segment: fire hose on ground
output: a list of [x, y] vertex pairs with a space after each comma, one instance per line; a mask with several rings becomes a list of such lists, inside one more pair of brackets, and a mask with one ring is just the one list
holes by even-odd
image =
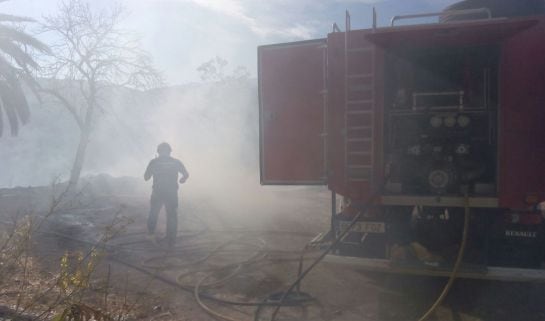
[[[417, 320], [420, 321], [425, 321], [434, 313], [437, 308], [443, 301], [449, 292], [458, 274], [459, 269], [461, 265], [467, 243], [470, 217], [469, 200], [468, 196], [466, 194], [464, 201], [464, 224], [462, 234], [462, 239], [455, 263], [449, 278], [441, 293], [428, 310]], [[284, 300], [301, 282], [305, 277], [318, 263], [324, 259], [326, 255], [340, 243], [366, 211], [367, 210], [361, 210], [352, 220], [348, 226], [324, 251], [304, 272], [300, 273], [296, 280], [289, 286], [280, 299], [271, 317], [271, 321], [275, 320]], [[258, 321], [258, 316], [256, 312], [254, 320]], [[365, 240], [366, 235], [365, 233], [364, 238]]]
[[[222, 266], [216, 266], [203, 270], [199, 270], [182, 273], [173, 281], [160, 275], [156, 272], [149, 271], [148, 267], [154, 269], [169, 268], [168, 264], [153, 265], [154, 261], [166, 256], [156, 257], [146, 260], [139, 266], [126, 261], [114, 255], [108, 257], [114, 261], [143, 273], [147, 274], [156, 279], [173, 286], [192, 293], [200, 307], [208, 313], [216, 317], [229, 321], [239, 321], [215, 311], [202, 302], [202, 298], [221, 304], [240, 306], [255, 306], [254, 320], [258, 320], [262, 308], [267, 306], [275, 308], [271, 317], [271, 321], [275, 320], [281, 307], [298, 305], [310, 302], [314, 299], [308, 294], [299, 291], [300, 284], [303, 280], [325, 257], [329, 252], [339, 245], [352, 228], [365, 213], [367, 209], [359, 212], [352, 220], [346, 229], [334, 239], [332, 243], [302, 272], [303, 253], [299, 258], [299, 270], [298, 277], [291, 284], [286, 291], [274, 293], [264, 300], [260, 301], [236, 301], [222, 299], [206, 293], [202, 293], [202, 288], [221, 284], [231, 279], [239, 273], [247, 266], [267, 258], [266, 243], [260, 239], [260, 246], [252, 256], [245, 260]], [[425, 321], [443, 301], [449, 292], [456, 278], [461, 265], [467, 243], [470, 210], [467, 195], [464, 206], [464, 223], [460, 248], [456, 260], [449, 278], [441, 293], [430, 307], [417, 321]], [[204, 262], [216, 253], [224, 251], [227, 246], [236, 242], [241, 238], [227, 241], [219, 245], [203, 257], [193, 262], [186, 262], [176, 267], [193, 265]], [[187, 276], [199, 272], [209, 272], [193, 286], [180, 282]], [[105, 246], [107, 250], [115, 252], [121, 249], [126, 249], [126, 246], [132, 242], [117, 246], [113, 245]], [[90, 245], [97, 245], [96, 243], [84, 241], [79, 239], [57, 233], [52, 234]], [[219, 279], [208, 283], [206, 283], [217, 271], [229, 273]], [[188, 251], [195, 251], [200, 249], [199, 247], [187, 248]], [[207, 230], [203, 229], [202, 234]], [[297, 290], [294, 295], [294, 288]]]
[[[165, 283], [183, 290], [192, 293], [200, 307], [208, 313], [216, 317], [229, 321], [239, 321], [213, 310], [204, 303], [201, 299], [206, 299], [213, 302], [227, 305], [255, 307], [262, 306], [276, 306], [277, 303], [258, 301], [238, 301], [222, 299], [206, 293], [201, 292], [203, 288], [221, 284], [226, 282], [234, 277], [243, 270], [243, 268], [249, 265], [254, 264], [266, 258], [268, 253], [265, 241], [260, 239], [252, 245], [258, 244], [254, 254], [247, 259], [225, 265], [214, 266], [209, 268], [196, 270], [179, 274], [175, 281], [169, 279], [156, 272], [161, 269], [166, 269], [176, 267], [186, 267], [199, 264], [206, 261], [215, 254], [225, 251], [228, 246], [236, 243], [246, 245], [239, 237], [223, 242], [215, 247], [203, 257], [191, 262], [185, 262], [181, 264], [169, 264], [164, 262], [161, 264], [154, 264], [157, 260], [161, 259], [165, 260], [168, 257], [176, 257], [179, 252], [199, 252], [205, 249], [207, 246], [196, 246], [184, 248], [179, 248], [170, 254], [153, 257], [136, 264], [127, 261], [114, 254], [119, 250], [135, 249], [126, 247], [126, 244], [135, 244], [136, 242], [123, 243], [121, 246], [102, 244], [98, 242], [87, 241], [59, 233], [43, 232], [49, 234], [92, 246], [102, 245], [109, 253], [108, 258], [118, 263], [150, 276]], [[201, 273], [204, 272], [208, 273], [194, 285], [183, 284], [182, 280], [191, 274]], [[284, 302], [285, 305], [292, 306], [298, 305], [311, 300], [310, 296], [296, 298], [290, 298]], [[214, 275], [214, 273], [228, 271], [229, 273], [217, 280], [208, 283], [204, 283]], [[297, 261], [300, 259], [295, 258], [293, 259], [284, 259], [278, 261]], [[279, 251], [282, 253], [299, 253], [299, 251]], [[135, 250], [146, 250], [143, 248], [138, 248]]]
[[450, 276], [440, 295], [439, 295], [435, 301], [431, 306], [422, 316], [418, 321], [425, 321], [436, 309], [443, 301], [451, 289], [454, 282], [457, 277], [459, 269], [460, 268], [465, 251], [467, 243], [469, 228], [470, 215], [469, 200], [466, 194], [464, 201], [464, 224], [462, 234], [462, 238], [459, 251], [454, 265]]

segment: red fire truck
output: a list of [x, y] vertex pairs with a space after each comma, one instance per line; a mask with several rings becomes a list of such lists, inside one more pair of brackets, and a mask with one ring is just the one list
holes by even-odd
[[[355, 264], [367, 269], [427, 275], [448, 276], [460, 251], [466, 211], [469, 211], [466, 243], [458, 277], [518, 280], [540, 280], [545, 279], [545, 93], [545, 15], [502, 17], [492, 8], [453, 8], [440, 13], [393, 17], [388, 27], [377, 27], [374, 11], [372, 28], [352, 31], [349, 12], [343, 32], [336, 24], [326, 38], [306, 41], [268, 45], [258, 47], [261, 183], [265, 185], [326, 185], [332, 193], [331, 237], [344, 235], [327, 260]], [[408, 24], [408, 19], [416, 19], [438, 15], [438, 23]], [[343, 198], [343, 206], [337, 207], [337, 195]], [[351, 223], [357, 213], [357, 222]]]

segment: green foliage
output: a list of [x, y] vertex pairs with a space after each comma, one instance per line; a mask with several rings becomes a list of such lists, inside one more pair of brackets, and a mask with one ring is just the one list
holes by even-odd
[[39, 66], [31, 55], [32, 51], [43, 52], [49, 52], [48, 47], [37, 39], [17, 27], [14, 23], [29, 22], [34, 21], [29, 18], [0, 14], [0, 137], [3, 133], [4, 122], [3, 115], [7, 116], [7, 122], [9, 123], [12, 136], [18, 133], [19, 125], [27, 122], [30, 117], [30, 113], [29, 106], [22, 87], [23, 82], [33, 90], [38, 87], [32, 76], [32, 72], [38, 70]]
[[83, 253], [79, 251], [73, 254], [66, 253], [61, 257], [60, 264], [60, 273], [58, 283], [61, 290], [65, 293], [73, 292], [78, 289], [84, 289], [89, 287], [89, 281], [101, 256], [97, 249], [93, 249], [88, 255], [84, 257]]

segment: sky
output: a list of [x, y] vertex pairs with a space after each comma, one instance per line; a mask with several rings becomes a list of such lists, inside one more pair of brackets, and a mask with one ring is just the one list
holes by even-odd
[[[349, 10], [352, 17], [352, 28], [369, 28], [371, 24], [372, 8], [376, 6], [379, 26], [387, 26], [390, 18], [395, 15], [431, 12], [438, 12], [456, 0], [262, 0], [118, 0], [129, 13], [123, 23], [125, 28], [135, 31], [140, 37], [142, 45], [153, 57], [155, 66], [163, 72], [168, 83], [174, 85], [201, 81], [196, 69], [202, 64], [217, 56], [227, 60], [232, 70], [238, 66], [246, 67], [255, 78], [257, 67], [257, 47], [261, 45], [320, 38], [325, 37], [335, 21], [339, 26], [344, 26], [345, 10]], [[31, 17], [39, 21], [45, 15], [55, 14], [58, 0], [10, 0], [0, 4], [0, 12]], [[98, 8], [111, 5], [112, 0], [94, 0], [89, 2]]]

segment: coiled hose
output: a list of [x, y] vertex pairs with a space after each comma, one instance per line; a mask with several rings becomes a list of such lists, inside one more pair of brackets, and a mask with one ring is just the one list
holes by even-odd
[[[239, 321], [233, 318], [221, 314], [211, 309], [202, 302], [201, 297], [219, 303], [238, 306], [253, 306], [257, 307], [254, 320], [258, 320], [261, 307], [268, 306], [275, 307], [270, 321], [274, 321], [279, 311], [282, 306], [292, 306], [312, 301], [312, 297], [299, 292], [300, 283], [312, 269], [324, 259], [326, 255], [340, 243], [367, 210], [367, 208], [358, 213], [352, 220], [348, 226], [313, 262], [309, 267], [302, 271], [303, 253], [299, 258], [299, 273], [297, 278], [285, 292], [274, 294], [274, 300], [267, 299], [259, 302], [246, 302], [226, 300], [218, 298], [209, 294], [200, 293], [201, 288], [223, 283], [237, 275], [245, 265], [254, 263], [265, 258], [267, 254], [265, 249], [266, 245], [263, 240], [260, 240], [261, 246], [249, 259], [222, 266], [218, 266], [203, 270], [188, 272], [179, 275], [175, 282], [145, 268], [132, 264], [113, 255], [108, 256], [113, 260], [174, 286], [193, 293], [198, 304], [209, 314], [227, 321]], [[417, 321], [425, 321], [443, 301], [452, 287], [461, 265], [467, 243], [470, 215], [469, 200], [466, 194], [464, 205], [464, 224], [461, 245], [451, 274], [447, 283], [438, 297], [428, 310]], [[226, 247], [235, 241], [231, 240], [219, 245], [202, 258], [192, 262], [184, 263], [180, 266], [186, 266], [204, 262], [213, 255], [222, 251]], [[181, 281], [186, 275], [205, 271], [210, 272], [193, 286], [184, 285]], [[107, 250], [114, 252], [118, 250], [129, 249], [125, 246], [133, 243], [132, 242], [115, 245], [102, 245]], [[155, 265], [151, 262], [158, 258], [154, 257], [145, 261], [142, 265], [155, 269], [168, 268], [168, 265]], [[204, 283], [218, 271], [229, 272], [226, 276], [210, 283]], [[94, 242], [90, 242], [57, 233], [48, 233], [83, 243], [98, 245]], [[204, 233], [206, 228], [194, 234], [196, 235]], [[297, 289], [297, 296], [292, 295], [294, 289]], [[200, 250], [199, 246], [188, 250]]]

